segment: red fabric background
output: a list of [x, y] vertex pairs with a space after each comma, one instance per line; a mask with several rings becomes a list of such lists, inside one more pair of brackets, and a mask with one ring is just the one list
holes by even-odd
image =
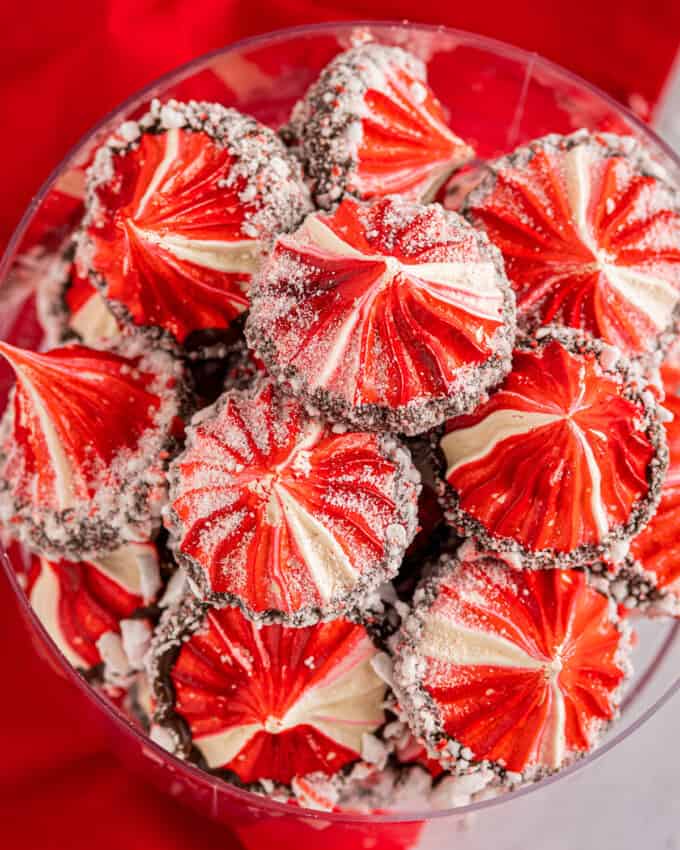
[[604, 88], [644, 112], [657, 97], [677, 49], [680, 36], [680, 3], [676, 0], [578, 0], [450, 2], [432, 0], [255, 0], [5, 0], [0, 25], [0, 84], [3, 132], [0, 136], [3, 202], [0, 209], [0, 245], [9, 235], [23, 207], [61, 156], [94, 122], [132, 92], [174, 66], [238, 38], [273, 29], [319, 21], [384, 17], [450, 25], [496, 37], [538, 52], [570, 68]]
[[[5, 0], [0, 21], [0, 101], [2, 105], [0, 247], [4, 244], [33, 193], [64, 153], [95, 121], [133, 91], [178, 64], [241, 37], [272, 29], [318, 21], [383, 17], [446, 24], [500, 38], [541, 53], [583, 75], [643, 113], [656, 101], [678, 48], [680, 33], [679, 0], [577, 0], [538, 3], [526, 0], [442, 4], [441, 0], [393, 0], [390, 4], [369, 0], [258, 0], [16, 0]], [[70, 687], [49, 670], [31, 647], [3, 576], [0, 580], [0, 644], [6, 669], [0, 699], [0, 843], [9, 850], [91, 849], [160, 850], [233, 847], [220, 828], [199, 821], [117, 766], [97, 733], [79, 724]]]

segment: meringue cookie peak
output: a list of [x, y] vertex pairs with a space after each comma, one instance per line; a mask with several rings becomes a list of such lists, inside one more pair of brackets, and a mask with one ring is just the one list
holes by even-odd
[[0, 431], [0, 518], [16, 526], [18, 535], [50, 554], [80, 557], [87, 552], [112, 549], [123, 543], [148, 539], [157, 520], [165, 487], [163, 471], [168, 459], [167, 447], [174, 441], [180, 410], [179, 368], [168, 355], [155, 353], [132, 357], [73, 344], [42, 353], [27, 351], [0, 342], [0, 352], [15, 370], [16, 382]]
[[62, 509], [73, 507], [76, 500], [92, 494], [96, 467], [105, 468], [119, 450], [134, 447], [145, 430], [152, 427], [154, 415], [160, 403], [159, 397], [147, 391], [150, 375], [143, 376], [117, 357], [93, 352], [77, 346], [44, 354], [22, 350], [0, 341], [0, 351], [16, 371], [17, 382], [14, 399], [15, 415], [15, 438], [35, 460], [34, 474], [37, 484], [36, 495], [41, 502], [47, 495], [51, 484], [55, 507]]

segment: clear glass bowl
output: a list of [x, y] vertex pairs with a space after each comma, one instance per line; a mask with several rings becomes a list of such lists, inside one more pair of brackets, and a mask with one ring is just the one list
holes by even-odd
[[[285, 122], [292, 105], [333, 55], [364, 38], [404, 46], [426, 60], [431, 84], [448, 111], [453, 128], [476, 147], [481, 158], [499, 155], [532, 138], [551, 132], [566, 133], [581, 127], [634, 134], [675, 179], [680, 179], [680, 161], [650, 130], [608, 96], [568, 72], [537, 56], [492, 40], [452, 30], [422, 25], [370, 23], [328, 24], [292, 29], [242, 41], [189, 63], [136, 94], [90, 132], [57, 167], [28, 208], [0, 264], [0, 336], [29, 348], [42, 345], [33, 288], [25, 259], [55, 249], [79, 217], [84, 168], [98, 142], [120, 121], [142, 113], [151, 97], [216, 100], [238, 108], [275, 127]], [[309, 850], [354, 847], [377, 848], [470, 848], [477, 845], [474, 827], [460, 831], [472, 812], [501, 824], [498, 833], [511, 840], [519, 808], [527, 809], [538, 789], [566, 782], [629, 736], [680, 688], [677, 666], [680, 624], [640, 623], [635, 675], [626, 694], [621, 719], [601, 748], [557, 776], [511, 794], [446, 811], [401, 811], [367, 816], [309, 811], [275, 803], [238, 789], [172, 757], [149, 740], [69, 666], [31, 610], [5, 555], [2, 562], [39, 653], [81, 694], [83, 721], [102, 725], [117, 756], [177, 800], [190, 804], [201, 814], [225, 825], [247, 848], [298, 845]], [[13, 379], [5, 366], [0, 372], [0, 406]]]

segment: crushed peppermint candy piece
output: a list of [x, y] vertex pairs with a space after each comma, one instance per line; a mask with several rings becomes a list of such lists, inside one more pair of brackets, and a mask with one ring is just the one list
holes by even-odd
[[71, 263], [62, 298], [67, 311], [62, 337], [75, 336], [87, 346], [96, 347], [115, 344], [122, 338], [120, 325], [103, 296], [92, 283], [86, 270], [83, 270], [78, 262]]

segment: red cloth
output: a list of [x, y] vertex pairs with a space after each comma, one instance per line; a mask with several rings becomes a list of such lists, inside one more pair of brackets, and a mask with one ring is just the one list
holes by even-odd
[[[257, 3], [211, 0], [22, 0], [4, 4], [0, 35], [0, 101], [4, 107], [0, 151], [2, 199], [0, 210], [0, 247], [5, 242], [31, 196], [68, 148], [100, 117], [136, 89], [180, 63], [249, 34], [316, 21], [379, 17], [376, 1], [261, 0]], [[234, 846], [221, 828], [201, 822], [116, 765], [96, 731], [80, 726], [71, 687], [53, 673], [34, 651], [3, 577], [0, 581], [0, 644], [6, 672], [0, 702], [0, 831], [3, 847], [19, 850], [139, 848], [161, 850]], [[643, 110], [657, 99], [678, 47], [680, 4], [675, 0], [620, 0], [549, 2], [440, 3], [435, 0], [391, 0], [384, 17], [445, 24], [494, 36], [547, 55]]]
[[0, 87], [3, 109], [3, 130], [0, 140], [3, 203], [0, 212], [0, 246], [7, 239], [20, 214], [49, 171], [90, 126], [132, 92], [178, 64], [239, 38], [273, 29], [319, 21], [384, 17], [450, 25], [496, 37], [538, 52], [576, 71], [626, 102], [632, 101], [642, 111], [656, 100], [675, 55], [680, 34], [680, 4], [675, 0], [575, 0], [537, 3], [533, 0], [451, 3], [428, 0], [393, 0], [385, 4], [370, 0], [260, 0], [256, 3], [234, 0], [22, 0], [4, 3], [0, 37]]

